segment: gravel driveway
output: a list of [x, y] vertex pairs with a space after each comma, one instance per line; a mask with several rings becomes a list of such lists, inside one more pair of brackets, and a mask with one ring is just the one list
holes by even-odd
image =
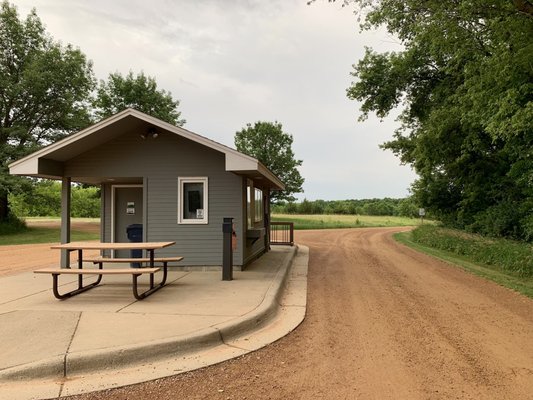
[[80, 396], [76, 399], [416, 399], [533, 399], [533, 301], [523, 296], [404, 247], [393, 240], [390, 234], [403, 228], [376, 228], [297, 232], [297, 241], [310, 247], [307, 315], [302, 325], [291, 334], [259, 351], [234, 360], [189, 373], [123, 388]]

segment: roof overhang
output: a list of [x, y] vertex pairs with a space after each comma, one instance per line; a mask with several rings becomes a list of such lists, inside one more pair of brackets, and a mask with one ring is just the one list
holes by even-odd
[[165, 122], [133, 109], [129, 108], [97, 123], [81, 131], [43, 148], [9, 165], [10, 174], [43, 178], [60, 179], [64, 177], [63, 168], [64, 162], [92, 148], [102, 144], [120, 135], [139, 124], [147, 124], [175, 134], [225, 154], [225, 170], [234, 173], [264, 180], [266, 186], [274, 190], [285, 190], [284, 183], [256, 159], [229, 147], [187, 130]]

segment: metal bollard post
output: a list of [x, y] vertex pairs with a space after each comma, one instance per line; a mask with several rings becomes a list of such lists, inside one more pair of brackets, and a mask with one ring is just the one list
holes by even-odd
[[223, 225], [222, 229], [223, 233], [223, 253], [222, 276], [222, 280], [228, 281], [233, 280], [233, 253], [232, 246], [233, 218], [225, 217], [223, 220]]

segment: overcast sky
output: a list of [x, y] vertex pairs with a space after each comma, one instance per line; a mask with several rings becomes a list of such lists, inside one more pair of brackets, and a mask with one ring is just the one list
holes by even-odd
[[94, 71], [98, 79], [104, 79], [112, 72], [140, 72], [155, 77], [160, 88], [170, 91], [181, 102], [180, 109], [187, 129], [232, 147], [234, 134], [246, 125], [260, 120], [282, 122], [284, 131], [294, 136], [293, 149], [297, 158], [304, 160], [300, 171], [305, 180], [303, 193], [299, 199], [354, 199], [380, 197], [405, 197], [415, 176], [410, 167], [401, 165], [392, 152], [380, 150], [377, 145], [391, 138], [397, 123], [391, 118], [381, 122], [373, 116], [363, 123], [358, 122], [359, 104], [346, 98], [346, 91], [353, 79], [350, 74], [353, 64], [362, 57], [366, 45], [380, 51], [399, 49], [398, 44], [384, 32], [359, 34], [358, 22], [350, 9], [319, 0], [310, 6], [301, 0], [14, 0], [23, 18], [34, 7], [50, 34], [57, 40], [79, 47], [94, 64]]

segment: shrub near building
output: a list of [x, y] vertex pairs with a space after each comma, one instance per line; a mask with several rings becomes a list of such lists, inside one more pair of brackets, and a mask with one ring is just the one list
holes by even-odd
[[[61, 182], [43, 180], [34, 182], [31, 188], [22, 193], [10, 195], [9, 199], [12, 212], [18, 217], [60, 216], [61, 210]], [[71, 193], [71, 217], [83, 217], [98, 218], [100, 215], [100, 190], [95, 187], [85, 187], [78, 185], [73, 185]]]
[[467, 233], [463, 231], [428, 225], [422, 225], [412, 231], [412, 240], [417, 243], [426, 246], [450, 252], [460, 256], [464, 256], [473, 262], [480, 263], [493, 269], [501, 271], [519, 277], [533, 277], [533, 246], [527, 243], [503, 239], [486, 238], [480, 235]]

